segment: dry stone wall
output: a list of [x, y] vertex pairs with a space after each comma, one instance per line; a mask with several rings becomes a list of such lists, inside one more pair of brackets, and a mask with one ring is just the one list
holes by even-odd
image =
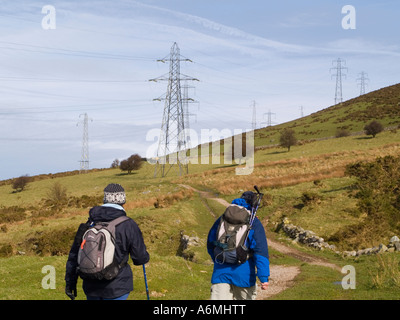
[[326, 242], [323, 238], [318, 236], [313, 232], [294, 225], [290, 223], [289, 219], [284, 218], [280, 226], [281, 229], [294, 241], [314, 248], [318, 250], [324, 250], [326, 249], [331, 250], [338, 254], [345, 256], [358, 257], [356, 256], [376, 254], [387, 252], [391, 252], [400, 251], [400, 240], [397, 236], [393, 236], [390, 240], [388, 244], [381, 244], [377, 246], [360, 250], [346, 251], [338, 251], [335, 245], [332, 245]]

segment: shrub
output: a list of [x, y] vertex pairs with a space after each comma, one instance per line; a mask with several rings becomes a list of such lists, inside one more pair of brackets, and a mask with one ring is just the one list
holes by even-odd
[[357, 206], [360, 212], [367, 214], [363, 221], [358, 224], [348, 226], [340, 230], [327, 241], [335, 241], [352, 247], [368, 246], [372, 244], [377, 244], [390, 234], [400, 232], [400, 157], [387, 156], [383, 158], [378, 158], [374, 161], [370, 162], [358, 162], [347, 166], [345, 171], [346, 175], [356, 177], [356, 182], [353, 188], [358, 192], [354, 195], [358, 200]]
[[99, 195], [97, 196], [93, 196], [83, 195], [80, 197], [76, 197], [74, 196], [69, 198], [68, 203], [71, 206], [73, 206], [77, 208], [87, 208], [95, 206], [100, 204], [103, 200], [103, 196]]
[[309, 191], [305, 192], [304, 192], [301, 197], [301, 200], [304, 205], [304, 206], [315, 203], [319, 203], [321, 201], [320, 197], [317, 193]]
[[12, 248], [11, 244], [3, 244], [1, 245], [0, 246], [0, 257], [8, 257], [12, 256], [13, 252], [13, 248]]
[[349, 131], [345, 129], [338, 129], [335, 136], [337, 138], [350, 136], [350, 131]]
[[379, 133], [383, 131], [383, 125], [377, 121], [372, 121], [371, 123], [367, 124], [364, 128], [365, 132], [367, 135], [371, 135], [374, 137]]
[[1, 208], [0, 211], [0, 223], [8, 223], [25, 220], [26, 216], [26, 210], [27, 209], [16, 206], [10, 206], [12, 207]]
[[142, 159], [138, 154], [133, 154], [135, 155], [132, 155], [127, 159], [120, 162], [120, 169], [123, 171], [128, 171], [128, 175], [129, 174], [134, 170], [139, 170], [143, 164]]
[[282, 133], [280, 137], [280, 146], [288, 149], [289, 152], [292, 145], [293, 146], [297, 144], [297, 137], [296, 139], [294, 130], [290, 129], [285, 129]]
[[47, 198], [45, 200], [45, 204], [51, 207], [52, 209], [59, 210], [65, 205], [68, 203], [67, 190], [67, 189], [58, 182], [55, 182], [49, 189], [47, 194]]
[[22, 192], [30, 180], [29, 176], [27, 175], [23, 175], [25, 176], [21, 176], [18, 178], [14, 179], [13, 184], [12, 182], [12, 187], [15, 191], [13, 192]]
[[358, 191], [355, 197], [359, 199], [358, 205], [361, 211], [365, 212], [370, 216], [380, 216], [384, 215], [392, 221], [397, 223], [400, 218], [400, 157], [387, 156], [383, 158], [378, 158], [372, 162], [359, 162], [347, 166], [345, 172], [347, 175], [356, 177], [357, 181], [355, 187]]
[[67, 255], [69, 252], [75, 236], [76, 232], [74, 228], [70, 227], [65, 229], [59, 230], [53, 230], [45, 232], [36, 232], [33, 237], [26, 240], [25, 245], [26, 245], [33, 249], [35, 253], [42, 256], [46, 256], [50, 255], [52, 256]]

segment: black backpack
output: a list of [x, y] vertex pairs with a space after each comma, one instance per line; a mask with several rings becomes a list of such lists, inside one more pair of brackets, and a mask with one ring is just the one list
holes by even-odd
[[250, 253], [244, 242], [247, 238], [248, 233], [250, 229], [250, 220], [251, 212], [243, 207], [235, 204], [231, 204], [226, 209], [224, 213], [221, 217], [217, 232], [217, 240], [213, 242], [215, 246], [214, 250], [215, 262], [221, 264], [225, 263], [230, 264], [241, 264], [247, 261], [250, 255]]

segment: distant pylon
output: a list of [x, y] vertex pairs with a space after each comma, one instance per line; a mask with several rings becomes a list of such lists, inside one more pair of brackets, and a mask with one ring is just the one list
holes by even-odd
[[368, 74], [363, 71], [363, 72], [360, 73], [360, 78], [356, 79], [356, 81], [360, 81], [359, 86], [360, 84], [360, 95], [362, 95], [366, 93], [366, 89], [367, 81], [369, 81], [368, 77], [367, 79]]
[[180, 55], [180, 51], [176, 41], [171, 48], [170, 53], [166, 58], [157, 61], [164, 62], [169, 60], [169, 71], [168, 78], [163, 76], [149, 81], [168, 80], [167, 92], [164, 98], [153, 99], [156, 100], [165, 100], [164, 109], [156, 161], [154, 174], [155, 178], [159, 173], [162, 177], [166, 176], [173, 165], [177, 164], [179, 168], [179, 174], [188, 173], [188, 163], [185, 153], [187, 149], [187, 140], [185, 126], [185, 116], [183, 108], [183, 103], [180, 80], [198, 80], [187, 76], [180, 73], [180, 61], [191, 61], [190, 59], [184, 58]]
[[272, 125], [272, 115], [276, 115], [276, 114], [271, 112], [271, 111], [270, 109], [268, 113], [264, 113], [263, 115], [265, 116], [265, 115], [269, 116], [267, 118], [267, 127], [273, 126]]
[[[82, 114], [78, 117], [84, 116], [83, 123], [83, 130], [82, 147], [81, 152], [80, 169], [80, 173], [83, 172], [87, 172], [89, 169], [89, 142], [88, 127], [88, 123], [89, 119], [87, 113], [83, 114]], [[80, 123], [76, 124], [79, 125], [79, 124]]]
[[191, 148], [190, 126], [190, 122], [189, 117], [193, 115], [196, 119], [195, 121], [197, 122], [197, 115], [189, 112], [189, 103], [197, 102], [194, 99], [190, 98], [188, 92], [190, 88], [195, 88], [193, 87], [188, 85], [187, 81], [185, 80], [184, 84], [182, 87], [183, 91], [182, 104], [183, 102], [184, 123], [185, 132], [186, 140], [186, 148], [189, 149]]
[[331, 70], [336, 70], [336, 74], [332, 75], [332, 77], [334, 76], [336, 77], [336, 81], [335, 100], [335, 105], [343, 102], [342, 91], [342, 76], [346, 77], [346, 75], [342, 73], [342, 70], [348, 69], [342, 65], [346, 65], [346, 61], [339, 58], [338, 59], [333, 61], [332, 63], [333, 65], [337, 65], [330, 69]]

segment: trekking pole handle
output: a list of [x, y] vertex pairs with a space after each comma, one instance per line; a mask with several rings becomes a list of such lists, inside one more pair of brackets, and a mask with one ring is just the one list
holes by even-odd
[[256, 193], [260, 194], [260, 192], [257, 186], [255, 184], [254, 189], [258, 192]]

